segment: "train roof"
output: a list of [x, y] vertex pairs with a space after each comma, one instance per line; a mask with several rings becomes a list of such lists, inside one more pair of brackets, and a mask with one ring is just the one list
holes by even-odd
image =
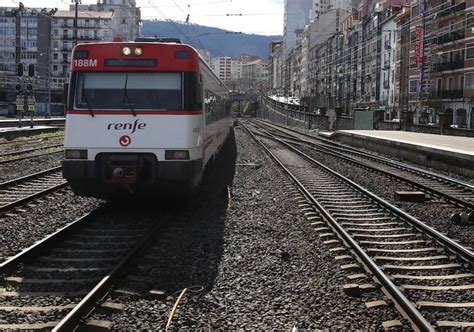
[[183, 44], [178, 38], [150, 38], [144, 37], [142, 38], [138, 38], [134, 41], [110, 41], [100, 42], [81, 44], [76, 45], [73, 49], [73, 55], [76, 50], [83, 50], [88, 48], [92, 48], [101, 47], [112, 45], [151, 45], [162, 46], [166, 45], [178, 49], [182, 49], [184, 48], [192, 50], [199, 59], [202, 64], [215, 75], [215, 78], [220, 82], [223, 87], [229, 91], [227, 86], [218, 76], [200, 54], [193, 46], [187, 44]]

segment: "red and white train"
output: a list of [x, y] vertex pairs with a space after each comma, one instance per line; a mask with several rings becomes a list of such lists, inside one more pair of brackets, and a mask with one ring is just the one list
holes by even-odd
[[110, 197], [127, 194], [157, 192], [185, 193], [198, 187], [206, 166], [222, 147], [230, 131], [230, 105], [227, 98], [229, 90], [211, 70], [192, 47], [177, 42], [159, 42], [143, 39], [133, 42], [115, 42], [78, 45], [74, 48], [69, 82], [65, 134], [65, 159], [63, 163], [63, 174], [75, 193], [83, 196]]

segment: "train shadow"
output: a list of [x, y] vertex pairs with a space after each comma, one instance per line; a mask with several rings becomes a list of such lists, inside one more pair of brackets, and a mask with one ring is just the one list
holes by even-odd
[[198, 289], [205, 292], [211, 288], [215, 280], [223, 253], [224, 235], [229, 200], [228, 193], [234, 179], [237, 151], [235, 138], [233, 130], [223, 149], [219, 155], [206, 171], [199, 193], [188, 204], [181, 207], [175, 205], [166, 208], [166, 214], [172, 218], [162, 228], [145, 252], [132, 263], [133, 268], [128, 272], [135, 271], [135, 267], [140, 267], [140, 276], [144, 282], [139, 283], [123, 281], [121, 286], [130, 286], [144, 295], [151, 289], [159, 289], [164, 291], [166, 295], [171, 295], [185, 288]]

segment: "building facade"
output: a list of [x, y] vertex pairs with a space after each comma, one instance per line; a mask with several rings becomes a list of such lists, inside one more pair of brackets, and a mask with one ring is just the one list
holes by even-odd
[[353, 10], [347, 10], [347, 2], [330, 2], [326, 11], [322, 11], [303, 29], [293, 29], [292, 39], [293, 47], [285, 48], [289, 32], [287, 23], [282, 48], [273, 42], [270, 46], [269, 67], [270, 86], [274, 93], [310, 99], [311, 109], [320, 112], [334, 111], [338, 114], [352, 115], [356, 109], [380, 112], [385, 120], [412, 124], [449, 126], [457, 128], [474, 128], [474, 41], [474, 0], [455, 0], [448, 2], [441, 0], [419, 0], [415, 1], [393, 0], [362, 0], [351, 2]]
[[316, 12], [320, 10], [319, 7], [319, 0], [285, 0], [284, 7], [284, 23], [283, 42], [286, 48], [292, 50], [296, 45], [296, 35], [295, 31], [299, 29], [303, 29], [308, 23], [316, 17]]
[[[54, 81], [62, 83], [66, 80], [70, 66], [72, 54], [72, 49], [76, 41], [74, 21], [75, 15], [75, 10], [70, 10], [66, 11], [60, 10], [53, 14], [53, 19], [51, 25], [51, 40], [50, 63], [50, 69], [51, 77], [62, 79]], [[99, 12], [86, 10], [82, 9], [78, 11], [77, 30], [77, 43], [88, 43], [102, 41], [112, 41], [114, 37], [113, 23], [114, 17], [114, 12], [110, 11]]]
[[48, 67], [48, 50], [47, 46], [50, 38], [49, 29], [51, 17], [51, 10], [43, 9], [26, 8], [22, 5], [15, 7], [0, 7], [0, 114], [4, 115], [14, 112], [14, 106], [17, 93], [15, 87], [19, 85], [25, 88], [26, 83], [32, 84], [34, 90], [34, 94], [38, 102], [42, 102], [41, 107], [47, 100], [47, 91], [49, 83], [47, 77], [43, 75]]

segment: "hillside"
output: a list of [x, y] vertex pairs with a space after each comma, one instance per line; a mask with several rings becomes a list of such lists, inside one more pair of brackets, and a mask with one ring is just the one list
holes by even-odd
[[[160, 37], [178, 37], [184, 42], [189, 44], [198, 49], [204, 49], [210, 51], [213, 57], [222, 56], [238, 57], [242, 53], [247, 53], [253, 55], [257, 55], [264, 59], [268, 59], [268, 44], [272, 41], [281, 40], [282, 36], [267, 36], [251, 34], [235, 34], [229, 33], [225, 30], [217, 28], [197, 25], [192, 25], [173, 22], [144, 20], [144, 36], [149, 37], [157, 36]], [[195, 35], [199, 35], [198, 39]]]

